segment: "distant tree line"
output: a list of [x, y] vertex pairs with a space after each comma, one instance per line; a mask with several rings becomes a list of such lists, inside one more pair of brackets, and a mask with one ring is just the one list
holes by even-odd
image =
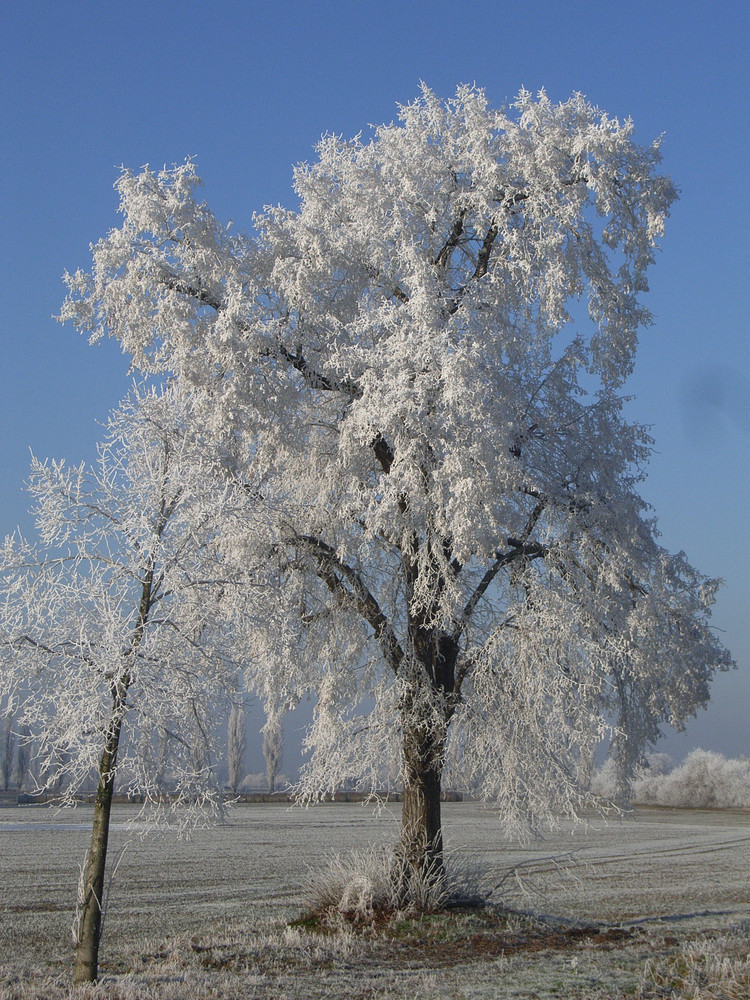
[[[226, 743], [221, 747], [214, 768], [217, 782], [234, 795], [249, 791], [275, 791], [279, 782], [285, 787], [288, 782], [287, 776], [278, 773], [283, 751], [283, 738], [280, 719], [276, 717], [270, 730], [267, 722], [263, 732], [258, 734], [258, 741], [262, 742], [266, 768], [264, 772], [248, 773], [246, 769], [247, 731], [247, 704], [242, 698], [231, 705], [227, 721]], [[43, 789], [48, 793], [62, 792], [65, 778], [64, 773], [60, 773], [57, 782], [51, 786], [44, 778], [44, 763], [39, 753], [39, 743], [27, 724], [19, 724], [14, 713], [8, 710], [0, 713], [0, 791], [18, 790], [32, 793]], [[156, 761], [157, 784], [167, 796], [176, 787], [176, 779], [165, 767], [164, 734], [158, 734], [150, 750]], [[127, 789], [132, 777], [123, 770], [117, 777], [114, 784], [114, 790]], [[97, 771], [92, 767], [88, 782], [81, 785], [81, 793], [92, 792], [96, 785]]]

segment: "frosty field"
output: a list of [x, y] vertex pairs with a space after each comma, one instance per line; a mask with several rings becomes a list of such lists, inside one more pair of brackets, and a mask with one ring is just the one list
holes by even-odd
[[[544, 841], [521, 845], [502, 841], [496, 817], [485, 807], [469, 802], [444, 805], [448, 853], [470, 857], [484, 869], [486, 884], [497, 887], [491, 900], [517, 911], [498, 930], [475, 915], [442, 923], [426, 917], [422, 925], [355, 936], [346, 927], [325, 936], [287, 925], [300, 914], [310, 870], [324, 867], [326, 854], [372, 844], [389, 846], [396, 837], [398, 816], [354, 804], [326, 805], [306, 810], [259, 804], [236, 806], [224, 827], [197, 831], [189, 842], [161, 833], [141, 838], [142, 826], [128, 827], [136, 808], [115, 806], [109, 872], [117, 866], [105, 921], [99, 985], [75, 993], [85, 997], [139, 998], [400, 998], [581, 997], [669, 996], [742, 998], [748, 996], [750, 937], [750, 812], [644, 809], [622, 822], [591, 821], [586, 828], [567, 828]], [[72, 908], [78, 871], [88, 840], [89, 808], [58, 812], [41, 806], [0, 811], [0, 997], [53, 1000], [69, 995]]]

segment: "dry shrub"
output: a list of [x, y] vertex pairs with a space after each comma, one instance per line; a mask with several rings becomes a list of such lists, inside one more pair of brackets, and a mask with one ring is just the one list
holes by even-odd
[[364, 924], [395, 914], [433, 913], [462, 903], [477, 905], [486, 898], [486, 881], [484, 872], [474, 859], [464, 856], [446, 858], [444, 870], [408, 868], [389, 850], [372, 846], [365, 849], [328, 855], [326, 867], [311, 872], [304, 896], [308, 917], [316, 916], [328, 921], [342, 918], [351, 923]]

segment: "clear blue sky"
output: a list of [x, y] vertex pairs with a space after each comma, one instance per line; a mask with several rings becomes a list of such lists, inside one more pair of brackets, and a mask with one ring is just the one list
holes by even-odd
[[522, 85], [561, 100], [578, 90], [612, 115], [633, 117], [641, 143], [664, 133], [664, 167], [681, 189], [652, 278], [649, 302], [657, 321], [642, 337], [631, 415], [652, 426], [657, 445], [645, 491], [660, 517], [664, 545], [685, 550], [698, 569], [726, 580], [714, 617], [741, 670], [716, 682], [713, 705], [682, 737], [665, 740], [663, 748], [679, 757], [698, 744], [735, 755], [750, 754], [750, 614], [750, 504], [749, 187], [750, 1], [653, 0], [649, 2], [542, 0], [366, 2], [362, 0], [158, 0], [103, 3], [99, 0], [4, 0], [0, 6], [0, 330], [0, 532], [30, 528], [22, 487], [30, 455], [92, 459], [101, 421], [127, 389], [127, 363], [112, 342], [95, 348], [52, 320], [64, 297], [61, 272], [89, 265], [88, 246], [118, 222], [113, 184], [119, 166], [162, 166], [195, 156], [212, 210], [242, 229], [264, 203], [291, 204], [291, 164], [313, 156], [312, 146], [324, 131], [350, 135], [394, 117], [396, 103], [414, 99], [421, 79], [442, 96], [451, 96], [459, 82], [478, 83], [496, 105], [513, 98]]

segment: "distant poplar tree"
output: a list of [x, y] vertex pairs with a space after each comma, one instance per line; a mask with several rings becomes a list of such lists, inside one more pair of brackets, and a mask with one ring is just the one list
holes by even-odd
[[280, 714], [276, 712], [271, 712], [268, 717], [263, 730], [263, 752], [266, 765], [266, 775], [269, 792], [274, 793], [275, 783], [283, 752], [283, 734]]
[[244, 703], [236, 700], [231, 707], [228, 723], [228, 782], [235, 796], [244, 775], [244, 762], [246, 746], [246, 738], [245, 723], [246, 713]]
[[1, 772], [4, 790], [8, 790], [11, 784], [14, 767], [16, 737], [13, 726], [14, 720], [13, 713], [7, 712], [2, 720], [3, 731], [2, 742], [3, 752]]

